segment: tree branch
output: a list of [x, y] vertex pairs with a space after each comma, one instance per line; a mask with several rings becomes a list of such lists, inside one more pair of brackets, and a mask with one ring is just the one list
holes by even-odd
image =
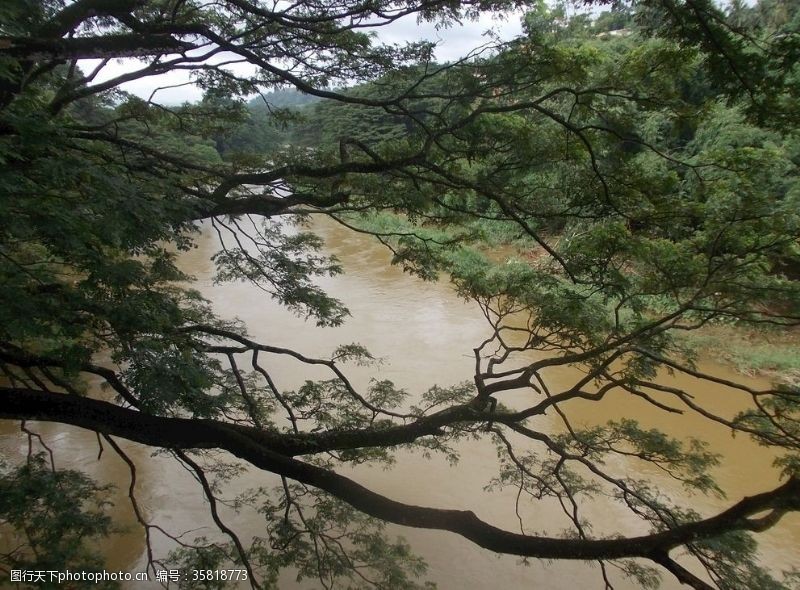
[[[596, 560], [641, 557], [659, 562], [670, 550], [679, 546], [712, 538], [734, 530], [762, 530], [766, 521], [750, 517], [768, 510], [775, 510], [774, 524], [783, 512], [800, 510], [800, 479], [793, 477], [773, 490], [746, 498], [717, 515], [703, 520], [679, 525], [669, 530], [639, 537], [584, 540], [523, 535], [502, 530], [481, 520], [471, 511], [439, 509], [404, 504], [378, 494], [339, 474], [293, 458], [280, 452], [264, 438], [257, 440], [238, 427], [209, 420], [192, 420], [151, 416], [95, 400], [22, 389], [6, 388], [2, 397], [0, 418], [35, 419], [71, 424], [152, 446], [174, 449], [205, 448], [223, 449], [261, 469], [287, 477], [329, 493], [371, 516], [406, 526], [449, 531], [460, 535], [482, 547], [500, 553], [548, 559]], [[273, 441], [292, 439], [291, 435], [270, 435]]]
[[76, 59], [95, 59], [137, 57], [184, 52], [193, 48], [191, 43], [180, 41], [165, 35], [113, 34], [98, 37], [50, 38], [37, 38], [0, 36], [0, 55], [15, 59], [30, 60], [51, 60], [62, 61]]

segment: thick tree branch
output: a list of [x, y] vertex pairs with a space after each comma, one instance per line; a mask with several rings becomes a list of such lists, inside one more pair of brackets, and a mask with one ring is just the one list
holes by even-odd
[[[762, 530], [765, 520], [752, 517], [771, 509], [777, 517], [785, 512], [800, 510], [800, 479], [793, 477], [777, 488], [742, 500], [728, 509], [710, 518], [677, 526], [669, 530], [639, 537], [590, 540], [529, 536], [504, 531], [481, 520], [471, 511], [438, 509], [404, 504], [373, 492], [348, 478], [281, 453], [265, 439], [257, 440], [236, 427], [207, 420], [187, 420], [150, 416], [129, 410], [107, 408], [114, 405], [83, 398], [21, 389], [6, 388], [2, 398], [0, 417], [17, 419], [26, 418], [73, 424], [148, 445], [173, 449], [214, 448], [225, 450], [259, 468], [326, 491], [371, 516], [406, 526], [449, 531], [460, 535], [487, 549], [501, 553], [540, 558], [589, 560], [640, 557], [662, 562], [666, 553], [679, 546], [712, 538], [734, 530]], [[274, 435], [276, 441], [293, 435]]]
[[488, 419], [490, 415], [482, 416], [466, 405], [446, 409], [409, 424], [378, 429], [333, 430], [316, 433], [280, 433], [248, 426], [204, 419], [155, 416], [129, 409], [122, 408], [112, 403], [79, 396], [58, 394], [18, 388], [1, 388], [0, 417], [50, 421], [65, 423], [147, 444], [158, 439], [157, 447], [206, 449], [235, 444], [242, 438], [264, 445], [276, 452], [289, 456], [293, 456], [338, 450], [346, 450], [378, 446], [392, 446], [411, 443], [423, 436], [441, 434], [441, 427], [462, 421]]
[[38, 29], [38, 33], [43, 36], [53, 37], [65, 35], [74, 30], [82, 23], [88, 19], [93, 17], [114, 15], [134, 10], [137, 6], [147, 4], [142, 0], [76, 0], [65, 7], [46, 23]]
[[180, 41], [166, 35], [113, 34], [99, 37], [49, 38], [12, 37], [5, 36], [0, 37], [0, 55], [23, 60], [51, 60], [62, 61], [76, 59], [93, 59], [139, 57], [183, 52], [194, 48], [191, 43]]

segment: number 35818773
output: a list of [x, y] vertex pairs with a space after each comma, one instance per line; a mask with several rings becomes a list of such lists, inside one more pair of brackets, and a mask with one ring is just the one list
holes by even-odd
[[247, 569], [220, 569], [218, 570], [191, 570], [191, 581], [230, 580], [248, 580]]

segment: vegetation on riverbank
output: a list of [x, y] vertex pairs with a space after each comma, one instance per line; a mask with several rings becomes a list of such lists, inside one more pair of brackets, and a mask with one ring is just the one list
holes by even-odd
[[786, 383], [797, 383], [800, 378], [800, 336], [796, 329], [788, 330], [754, 330], [750, 328], [731, 326], [710, 326], [684, 336], [686, 342], [699, 353], [731, 366], [744, 374], [767, 376]]

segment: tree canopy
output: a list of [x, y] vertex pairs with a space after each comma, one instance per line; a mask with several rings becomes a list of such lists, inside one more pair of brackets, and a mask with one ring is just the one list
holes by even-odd
[[[223, 538], [181, 543], [172, 563], [244, 566], [253, 588], [272, 587], [286, 566], [326, 587], [424, 587], [424, 563], [406, 543], [385, 536], [383, 522], [448, 531], [491, 551], [528, 558], [595, 561], [608, 588], [610, 564], [650, 588], [664, 571], [693, 588], [781, 588], [793, 580], [759, 565], [756, 536], [800, 508], [800, 385], [790, 379], [760, 390], [703, 372], [682, 335], [719, 321], [784, 331], [800, 324], [800, 144], [797, 127], [800, 80], [800, 12], [792, 0], [718, 6], [708, 0], [653, 0], [616, 4], [598, 17], [576, 14], [572, 7], [502, 0], [306, 0], [284, 4], [253, 0], [9, 1], [0, 7], [0, 418], [19, 422], [33, 440], [27, 420], [70, 424], [96, 432], [132, 468], [131, 501], [148, 539], [155, 528], [135, 501], [135, 466], [116, 438], [166, 450], [196, 475]], [[306, 320], [328, 327], [347, 321], [347, 304], [324, 292], [317, 279], [343, 270], [305, 222], [324, 215], [352, 231], [373, 235], [392, 251], [395, 264], [427, 280], [451, 280], [459, 295], [477, 302], [487, 322], [488, 337], [474, 344], [475, 371], [459, 383], [431, 383], [428, 390], [409, 392], [383, 379], [362, 388], [349, 378], [347, 364], [376, 362], [366, 347], [344, 343], [324, 359], [252, 339], [244, 323], [221, 320], [176, 263], [205, 227], [217, 235], [216, 281], [247, 281]], [[497, 487], [513, 487], [527, 501], [557, 500], [569, 531], [550, 535], [528, 522], [520, 532], [500, 529], [468, 511], [408, 505], [362, 486], [344, 473], [351, 464], [389, 462], [398, 448], [457, 456], [460, 442], [471, 438], [498, 448]], [[3, 556], [2, 568], [46, 568], [98, 563], [80, 540], [111, 532], [103, 512], [106, 490], [78, 472], [51, 470], [45, 457], [31, 451], [27, 464], [5, 466], [0, 484], [0, 526], [18, 531], [20, 546]], [[698, 436], [684, 441], [640, 425], [632, 416], [587, 429], [571, 424], [567, 407], [573, 399], [601, 403], [611, 392], [645, 401], [676, 420], [692, 413], [775, 450], [782, 481], [715, 514], [700, 514], [690, 493], [723, 494], [711, 471], [720, 460]], [[457, 61], [437, 64], [430, 42], [385, 45], [369, 33], [407, 16], [446, 25], [524, 6], [523, 36], [508, 42], [492, 39]], [[216, 482], [243, 464], [281, 476], [282, 486], [237, 500], [258, 507], [265, 520], [263, 538], [247, 545], [219, 515]], [[122, 84], [172, 72], [189, 72], [204, 100], [172, 106], [123, 92]], [[639, 536], [595, 536], [580, 509], [592, 497], [625, 508], [645, 526]], [[728, 387], [748, 408], [730, 416], [656, 377], [664, 369]], [[613, 458], [659, 468], [688, 489], [680, 503], [664, 497], [644, 475], [615, 473]], [[287, 358], [329, 373], [290, 392], [275, 384], [270, 369]], [[549, 378], [559, 366], [579, 369], [569, 385]], [[498, 261], [490, 246], [508, 244], [516, 255]], [[128, 58], [124, 73], [106, 73], [116, 58]], [[542, 419], [557, 416], [564, 426], [554, 433]], [[167, 563], [148, 549], [151, 568]]]

